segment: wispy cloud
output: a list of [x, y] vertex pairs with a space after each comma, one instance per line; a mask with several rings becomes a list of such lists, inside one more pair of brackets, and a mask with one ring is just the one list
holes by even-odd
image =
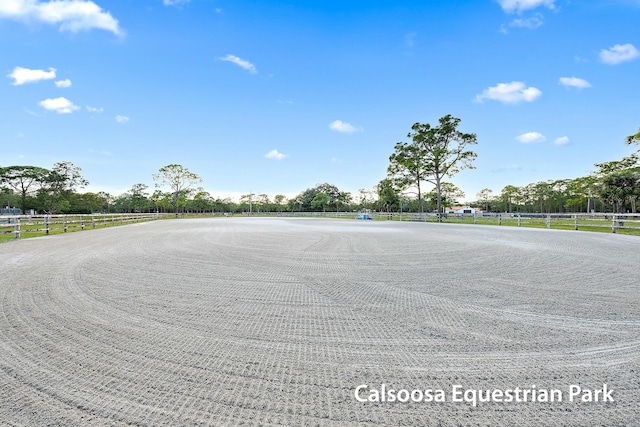
[[600, 51], [600, 57], [601, 61], [607, 64], [614, 65], [624, 62], [630, 61], [640, 57], [640, 53], [634, 45], [628, 43], [622, 45], [618, 44], [608, 49], [604, 49]]
[[550, 9], [555, 9], [555, 0], [498, 0], [498, 2], [502, 8], [504, 12], [509, 13], [521, 13], [525, 11], [535, 9], [542, 6], [546, 7]]
[[100, 113], [104, 112], [104, 110], [103, 108], [99, 108], [90, 106], [86, 106], [86, 110], [92, 113]]
[[554, 142], [555, 145], [565, 145], [569, 144], [570, 140], [569, 137], [565, 136], [563, 136], [555, 139]]
[[512, 20], [509, 24], [510, 27], [519, 28], [531, 29], [535, 29], [543, 25], [542, 17], [539, 15], [529, 18], [520, 18]]
[[0, 18], [11, 19], [25, 22], [36, 21], [59, 26], [60, 31], [78, 32], [83, 30], [100, 29], [112, 32], [117, 35], [123, 35], [118, 22], [113, 16], [92, 1], [78, 0], [62, 0], [41, 2], [37, 0], [2, 0], [0, 4]]
[[561, 77], [559, 80], [560, 84], [561, 84], [568, 87], [573, 87], [581, 89], [591, 87], [591, 84], [587, 81], [583, 79], [574, 77]]
[[20, 67], [15, 67], [11, 73], [6, 76], [13, 79], [14, 79], [13, 85], [18, 86], [26, 83], [30, 83], [37, 82], [43, 80], [55, 79], [56, 75], [56, 69], [50, 67], [48, 71], [36, 69], [31, 69]]
[[166, 6], [177, 6], [188, 3], [191, 1], [189, 0], [163, 0], [163, 4]]
[[513, 171], [519, 171], [523, 169], [520, 165], [514, 164], [506, 166], [496, 168], [491, 170], [492, 173], [503, 173]]
[[407, 47], [414, 47], [416, 43], [416, 39], [417, 33], [415, 32], [410, 32], [404, 35], [404, 42]]
[[251, 63], [234, 55], [229, 54], [219, 58], [220, 60], [230, 62], [252, 73], [257, 73], [256, 67]]
[[344, 122], [340, 120], [336, 120], [331, 123], [330, 122], [329, 128], [332, 130], [343, 133], [352, 133], [357, 132], [362, 130], [361, 128], [357, 128], [350, 124], [351, 123]]
[[282, 160], [288, 157], [288, 156], [284, 154], [279, 152], [276, 148], [265, 154], [265, 156], [266, 158], [278, 160]]
[[130, 120], [131, 119], [127, 116], [121, 115], [116, 115], [115, 118], [116, 122], [123, 124], [128, 123]]
[[63, 79], [65, 80], [60, 80], [55, 82], [56, 87], [61, 88], [67, 88], [72, 86], [72, 84], [71, 80], [67, 79]]
[[541, 133], [537, 132], [527, 132], [516, 137], [516, 141], [517, 140], [522, 143], [526, 144], [535, 143], [540, 143], [546, 141], [546, 138]]
[[67, 114], [77, 110], [80, 108], [72, 103], [71, 101], [63, 97], [46, 99], [38, 104], [45, 109], [50, 111], [54, 111], [60, 114]]
[[500, 83], [497, 85], [486, 89], [473, 100], [482, 103], [485, 99], [498, 101], [507, 104], [515, 104], [523, 102], [532, 102], [542, 95], [542, 92], [538, 89], [534, 87], [526, 87], [525, 83], [516, 81], [508, 83]]

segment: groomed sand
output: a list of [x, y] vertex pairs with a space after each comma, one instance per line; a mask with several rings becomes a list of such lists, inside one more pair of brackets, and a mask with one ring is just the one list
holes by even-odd
[[[234, 425], [337, 426], [476, 426], [640, 426], [640, 238], [621, 235], [461, 225], [306, 219], [217, 219], [160, 221], [0, 244], [0, 426], [230, 426]], [[566, 395], [571, 384], [595, 390], [607, 383], [615, 402], [479, 403], [451, 402], [451, 387], [506, 390], [515, 388], [560, 389]], [[444, 389], [448, 402], [357, 402], [353, 391], [361, 385], [378, 390], [384, 382], [391, 389]]]

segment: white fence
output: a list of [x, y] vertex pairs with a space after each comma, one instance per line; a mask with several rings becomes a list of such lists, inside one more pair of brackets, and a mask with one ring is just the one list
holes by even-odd
[[[580, 213], [543, 214], [537, 213], [487, 213], [485, 214], [442, 214], [440, 220], [444, 223], [475, 224], [560, 229], [572, 229], [576, 230], [583, 229], [605, 229], [614, 233], [620, 230], [637, 230], [640, 235], [640, 214]], [[336, 218], [347, 218], [354, 219], [363, 214], [356, 212], [261, 212], [259, 213], [243, 213], [243, 216], [315, 217]], [[438, 222], [438, 214], [430, 213], [395, 213], [373, 212], [365, 215], [374, 220], [406, 221], [423, 222]]]
[[150, 213], [143, 214], [103, 214], [81, 215], [28, 215], [0, 216], [0, 240], [8, 240], [8, 235], [15, 239], [26, 237], [55, 234], [88, 229], [103, 228], [133, 223], [155, 220], [164, 216], [162, 214]]
[[[360, 216], [374, 220], [393, 221], [438, 222], [437, 214], [430, 213], [392, 213], [376, 212], [365, 214], [354, 212], [258, 212], [246, 213], [236, 215], [216, 213], [196, 214], [162, 214], [154, 213], [120, 214], [65, 215], [0, 216], [0, 241], [29, 237], [63, 233], [88, 229], [104, 228], [119, 225], [162, 219], [181, 217], [241, 216], [266, 217], [298, 217], [355, 219]], [[442, 215], [441, 223], [477, 224], [555, 229], [566, 229], [617, 232], [640, 235], [640, 214], [514, 214], [503, 213], [499, 214], [452, 214]]]

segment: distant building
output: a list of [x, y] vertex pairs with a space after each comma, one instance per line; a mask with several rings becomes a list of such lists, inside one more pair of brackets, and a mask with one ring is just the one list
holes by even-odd
[[0, 215], [22, 215], [22, 210], [18, 208], [14, 208], [6, 207], [4, 208], [0, 208]]
[[453, 206], [453, 207], [446, 208], [445, 213], [450, 214], [470, 214], [481, 213], [481, 210], [467, 206]]

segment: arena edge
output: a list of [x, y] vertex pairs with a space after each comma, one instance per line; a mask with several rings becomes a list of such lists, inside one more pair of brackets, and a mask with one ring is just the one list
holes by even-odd
[[[471, 403], [474, 407], [481, 403], [517, 403], [524, 402], [545, 403], [562, 402], [565, 395], [562, 390], [539, 388], [534, 384], [529, 388], [489, 389], [482, 390], [465, 388], [461, 385], [452, 385], [449, 402]], [[354, 394], [357, 401], [362, 402], [396, 402], [405, 403], [410, 402], [442, 403], [448, 401], [446, 392], [442, 389], [415, 389], [411, 390], [390, 388], [385, 384], [381, 384], [379, 388], [369, 388], [367, 384], [362, 384], [356, 388]], [[614, 390], [608, 388], [607, 384], [603, 384], [602, 389], [586, 389], [576, 385], [570, 385], [567, 392], [568, 402], [614, 402], [612, 394]]]

